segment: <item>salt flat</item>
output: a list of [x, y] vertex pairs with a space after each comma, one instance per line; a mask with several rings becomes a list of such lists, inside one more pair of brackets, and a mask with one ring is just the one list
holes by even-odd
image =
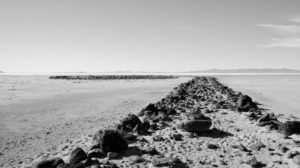
[[300, 118], [300, 106], [299, 102], [300, 98], [300, 75], [249, 75], [245, 76], [240, 75], [236, 76], [218, 76], [220, 82], [226, 84], [230, 87], [236, 90], [247, 94], [255, 100], [264, 105], [264, 107], [275, 113], [279, 113], [288, 115], [291, 114], [299, 118]]
[[[179, 84], [187, 81], [192, 78], [186, 77], [182, 77], [177, 79], [157, 80], [116, 80], [112, 81], [66, 80], [54, 80], [48, 79], [48, 76], [0, 76], [0, 140], [1, 150], [0, 167], [18, 167], [30, 163], [36, 159], [50, 158], [57, 155], [56, 151], [60, 151], [61, 144], [69, 144], [68, 149], [72, 150], [78, 145], [86, 143], [82, 139], [92, 135], [100, 128], [107, 128], [112, 126], [129, 113], [137, 113], [149, 103], [158, 101]], [[300, 96], [300, 76], [218, 76], [220, 82], [226, 84], [233, 89], [247, 94], [266, 107], [277, 113], [292, 114], [299, 117], [299, 112], [300, 106], [298, 103]]]
[[[19, 167], [24, 162], [31, 162], [32, 158], [48, 152], [45, 157], [60, 144], [71, 139], [73, 140], [84, 135], [92, 134], [100, 128], [111, 126], [129, 113], [136, 113], [149, 103], [158, 101], [179, 84], [188, 80], [190, 78], [185, 78], [162, 80], [129, 80], [97, 81], [55, 80], [48, 79], [48, 76], [0, 76], [0, 138], [1, 140], [0, 145], [2, 156], [0, 162], [5, 167]], [[17, 162], [21, 160], [20, 164]]]

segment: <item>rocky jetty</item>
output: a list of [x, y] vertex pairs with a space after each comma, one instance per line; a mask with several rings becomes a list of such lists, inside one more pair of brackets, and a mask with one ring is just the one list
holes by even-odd
[[197, 77], [185, 83], [181, 84], [160, 101], [155, 103], [151, 103], [139, 112], [135, 114], [130, 114], [113, 127], [109, 129], [100, 129], [94, 136], [90, 138], [89, 149], [76, 148], [66, 157], [55, 157], [35, 163], [35, 168], [81, 168], [156, 167], [186, 168], [191, 167], [281, 167], [294, 167], [300, 164], [300, 152], [299, 154], [300, 141], [292, 137], [300, 133], [300, 122], [291, 119], [285, 120], [278, 115], [273, 114], [259, 108], [258, 104], [253, 101], [251, 97], [235, 91], [219, 83], [217, 79], [213, 77]]
[[177, 78], [176, 76], [166, 75], [61, 75], [57, 76], [51, 76], [48, 78], [53, 79], [57, 79], [74, 80], [128, 80], [145, 79], [168, 79]]

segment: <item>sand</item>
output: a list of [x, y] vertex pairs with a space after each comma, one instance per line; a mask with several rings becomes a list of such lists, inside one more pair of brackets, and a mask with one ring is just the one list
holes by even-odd
[[[81, 81], [51, 80], [44, 76], [0, 76], [0, 127], [1, 150], [0, 167], [23, 167], [36, 161], [58, 156], [66, 159], [72, 150], [78, 146], [87, 149], [94, 133], [101, 128], [109, 128], [129, 113], [137, 113], [150, 102], [155, 102], [161, 99], [176, 86], [182, 82], [186, 82], [191, 78], [183, 78], [163, 80], [115, 81]], [[214, 126], [227, 132], [233, 136], [219, 137], [204, 137], [193, 139], [186, 136], [183, 141], [169, 142], [152, 142], [151, 137], [144, 136], [166, 157], [176, 150], [184, 162], [191, 162], [192, 167], [197, 167], [201, 163], [224, 167], [220, 161], [229, 161], [234, 158], [227, 157], [237, 154], [237, 158], [246, 158], [241, 153], [234, 150], [227, 151], [230, 144], [235, 142], [247, 145], [253, 140], [261, 140], [270, 147], [277, 150], [278, 143], [287, 144], [293, 144], [292, 140], [283, 140], [277, 133], [268, 131], [257, 126], [243, 115], [224, 110], [208, 116], [215, 119]], [[222, 83], [227, 84], [233, 89], [244, 92], [274, 112], [297, 115], [297, 110], [300, 109], [296, 102], [299, 98], [299, 92], [291, 90], [299, 87], [299, 77], [286, 77], [277, 77], [273, 76], [268, 78], [252, 76], [223, 76], [219, 78]], [[208, 143], [220, 145], [218, 151], [205, 149]], [[167, 128], [157, 133], [167, 137], [173, 132]], [[258, 152], [261, 156], [260, 160], [265, 162], [270, 159], [268, 155]], [[273, 160], [287, 161], [280, 156], [272, 156]], [[240, 160], [236, 159], [231, 166], [238, 167]], [[122, 162], [130, 164], [130, 156]], [[143, 146], [145, 143], [136, 143], [135, 146]], [[122, 159], [113, 161], [120, 164]]]
[[33, 161], [33, 158], [40, 157], [47, 157], [55, 151], [60, 144], [70, 140], [75, 141], [85, 135], [93, 134], [98, 129], [111, 126], [129, 113], [137, 112], [149, 103], [158, 101], [179, 84], [188, 80], [189, 78], [172, 79], [164, 80], [140, 80], [136, 81], [130, 80], [106, 81], [78, 81], [56, 80], [48, 79], [48, 76], [0, 76], [0, 141], [1, 154], [0, 163], [0, 167], [19, 167]]

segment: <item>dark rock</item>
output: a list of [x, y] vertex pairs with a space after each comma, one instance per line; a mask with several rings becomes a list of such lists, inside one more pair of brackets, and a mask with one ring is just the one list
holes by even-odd
[[289, 153], [288, 151], [287, 158], [289, 158], [290, 159], [297, 155], [300, 155], [300, 153], [297, 151], [290, 151]]
[[136, 146], [132, 146], [130, 147], [124, 152], [123, 156], [127, 157], [130, 156], [138, 155], [142, 155], [146, 152], [145, 151]]
[[251, 165], [249, 166], [256, 168], [254, 167], [259, 167], [261, 165], [261, 161], [260, 163], [256, 158], [256, 157], [253, 156], [249, 158], [244, 162], [249, 165]]
[[174, 158], [172, 162], [171, 163], [170, 167], [173, 168], [188, 168], [188, 165], [187, 164], [182, 162], [179, 158]]
[[177, 111], [174, 109], [168, 109], [167, 112], [168, 115], [173, 115], [177, 114]]
[[282, 146], [278, 149], [283, 153], [287, 153], [285, 152], [289, 151], [289, 147], [288, 149], [286, 146]]
[[55, 158], [51, 159], [43, 161], [40, 162], [35, 165], [35, 168], [57, 168], [59, 166], [63, 166], [65, 165], [64, 161], [60, 158]]
[[298, 121], [287, 121], [279, 127], [279, 132], [283, 134], [285, 137], [289, 136], [293, 134], [300, 134], [300, 122]]
[[200, 132], [209, 130], [210, 126], [211, 128], [212, 122], [211, 120], [193, 120], [189, 121], [189, 120], [187, 121], [182, 121], [179, 125], [178, 123], [178, 128], [184, 131], [191, 132]]
[[170, 137], [170, 138], [175, 140], [176, 141], [181, 141], [183, 136], [180, 134], [172, 134]]
[[258, 113], [252, 112], [248, 115], [246, 116], [250, 119], [248, 120], [258, 120], [260, 117], [260, 115], [256, 114]]
[[122, 132], [129, 132], [133, 131], [134, 128], [138, 125], [142, 123], [139, 118], [135, 115], [134, 114], [130, 114], [126, 117], [118, 124], [117, 129], [121, 131]]
[[149, 104], [143, 109], [141, 111], [138, 115], [139, 116], [144, 116], [146, 110], [147, 111], [148, 111], [152, 113], [152, 114], [158, 111], [157, 107], [155, 106], [156, 105], [151, 103]]
[[152, 147], [147, 147], [149, 148], [146, 148], [142, 151], [145, 151], [142, 153], [146, 154], [153, 155], [158, 155], [159, 153], [156, 149]]
[[116, 130], [104, 129], [106, 130], [100, 130], [95, 134], [94, 139], [95, 143], [99, 145], [100, 148], [104, 153], [111, 152], [119, 153], [128, 149], [128, 144], [124, 137]]
[[73, 165], [74, 165], [86, 159], [87, 159], [87, 155], [81, 148], [77, 148], [71, 152], [70, 160], [70, 164]]
[[274, 130], [273, 129], [277, 130], [281, 127], [282, 123], [279, 121], [277, 119], [274, 114], [275, 113], [268, 113], [264, 115], [257, 120], [257, 125], [260, 126], [269, 126], [270, 130]]
[[242, 111], [246, 112], [258, 110], [258, 108], [256, 104], [252, 101], [251, 97], [250, 97], [246, 95], [240, 95], [237, 101], [237, 111], [242, 112]]
[[208, 144], [207, 147], [209, 149], [213, 149], [214, 150], [219, 148], [219, 146], [214, 144]]
[[137, 140], [137, 136], [131, 133], [121, 133], [122, 136], [128, 141], [136, 141]]
[[89, 151], [87, 155], [87, 156], [89, 159], [94, 158], [105, 158], [106, 156], [104, 152], [100, 149], [93, 149]]
[[143, 135], [148, 134], [148, 130], [150, 129], [150, 123], [147, 121], [146, 121], [142, 123], [137, 125], [134, 130], [136, 132], [140, 135]]
[[188, 112], [187, 115], [188, 119], [191, 120], [210, 120], [210, 118], [203, 115], [203, 113], [202, 115], [200, 111], [190, 111], [192, 112]]
[[100, 168], [100, 162], [96, 160], [91, 160], [88, 165], [90, 166], [87, 168]]

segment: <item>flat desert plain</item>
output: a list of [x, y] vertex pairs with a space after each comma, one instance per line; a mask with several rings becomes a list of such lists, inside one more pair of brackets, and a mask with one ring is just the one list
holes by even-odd
[[[48, 79], [48, 76], [0, 76], [0, 147], [1, 149], [0, 166], [5, 167], [20, 167], [25, 164], [32, 162], [33, 158], [42, 157], [49, 157], [57, 148], [61, 144], [67, 141], [73, 141], [84, 136], [91, 135], [101, 128], [107, 128], [113, 125], [130, 113], [136, 113], [151, 102], [159, 101], [162, 98], [175, 87], [181, 83], [188, 81], [191, 78], [182, 78], [162, 80], [113, 80], [109, 81], [97, 80], [58, 80]], [[76, 142], [74, 148], [81, 143]]]
[[300, 96], [300, 75], [246, 75], [242, 76], [241, 74], [237, 76], [217, 76], [221, 83], [227, 85], [237, 91], [241, 91], [243, 93], [247, 94], [251, 97], [256, 101], [262, 104], [264, 108], [268, 109], [272, 112], [281, 114], [292, 115], [300, 118], [300, 102], [299, 104]]

